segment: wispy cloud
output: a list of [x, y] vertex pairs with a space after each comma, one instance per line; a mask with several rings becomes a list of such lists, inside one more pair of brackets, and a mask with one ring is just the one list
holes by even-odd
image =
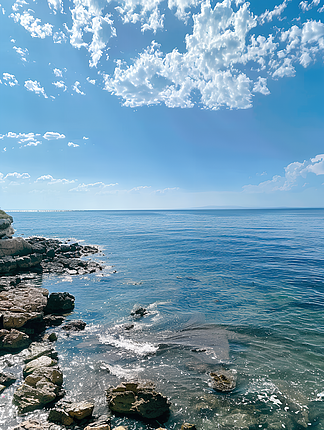
[[60, 184], [64, 185], [71, 184], [76, 182], [76, 180], [69, 180], [64, 178], [62, 179], [56, 179], [51, 175], [44, 175], [36, 179], [35, 183], [45, 183], [48, 185]]
[[44, 98], [48, 98], [43, 87], [41, 87], [40, 83], [35, 80], [35, 81], [30, 80], [26, 80], [24, 85], [28, 91], [34, 92], [38, 95], [40, 95], [40, 94], [44, 96]]
[[73, 188], [68, 191], [73, 192], [82, 192], [86, 193], [92, 191], [96, 192], [105, 190], [108, 188], [118, 185], [117, 183], [111, 184], [106, 184], [103, 182], [94, 182], [96, 183], [91, 183], [87, 184], [83, 183], [74, 188]]
[[64, 139], [65, 137], [65, 135], [57, 132], [46, 132], [43, 136], [44, 139], [49, 140], [53, 140]]
[[75, 147], [73, 148], [78, 147], [79, 147], [79, 145], [72, 142], [68, 142], [68, 146], [71, 147]]
[[243, 187], [244, 192], [253, 193], [269, 193], [277, 191], [288, 191], [297, 185], [297, 181], [299, 177], [305, 178], [310, 173], [317, 175], [324, 175], [324, 154], [320, 154], [315, 157], [310, 159], [303, 162], [294, 162], [285, 167], [285, 176], [276, 175], [270, 180], [262, 182], [257, 185], [247, 185]]

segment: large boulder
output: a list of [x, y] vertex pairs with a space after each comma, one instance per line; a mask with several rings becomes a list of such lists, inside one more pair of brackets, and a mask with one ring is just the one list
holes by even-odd
[[50, 314], [58, 315], [63, 314], [70, 313], [74, 308], [75, 297], [67, 292], [60, 292], [56, 293], [51, 293], [48, 299], [47, 305], [45, 309], [44, 308], [45, 313]]
[[32, 245], [31, 245], [24, 239], [20, 237], [16, 237], [18, 238], [6, 239], [1, 239], [0, 242], [0, 257], [9, 256], [23, 256], [34, 253], [34, 249]]
[[155, 384], [150, 381], [139, 382], [137, 381], [125, 382], [115, 387], [113, 387], [107, 390], [107, 399], [110, 410], [113, 412], [129, 415], [138, 415], [142, 418], [147, 419], [155, 419], [165, 417], [169, 413], [170, 403], [167, 398], [155, 390]]
[[14, 394], [14, 401], [17, 405], [20, 413], [30, 412], [47, 404], [55, 400], [60, 392], [60, 388], [56, 385], [48, 381], [44, 377], [41, 380], [37, 382], [36, 386], [34, 387], [25, 383], [16, 390]]

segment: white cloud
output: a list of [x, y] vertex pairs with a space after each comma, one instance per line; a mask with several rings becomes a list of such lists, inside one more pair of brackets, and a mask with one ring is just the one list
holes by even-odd
[[57, 68], [55, 68], [54, 67], [53, 72], [56, 77], [63, 77], [63, 74], [61, 70]]
[[88, 140], [89, 138], [90, 137], [83, 136], [83, 140]]
[[175, 191], [178, 191], [179, 189], [179, 187], [167, 187], [169, 188], [165, 188], [161, 190], [156, 190], [155, 193], [159, 194], [163, 194]]
[[68, 142], [68, 146], [71, 147], [79, 147], [79, 145], [72, 142]]
[[324, 175], [324, 154], [320, 154], [315, 157], [309, 160], [305, 160], [304, 162], [294, 162], [285, 167], [285, 176], [276, 175], [270, 180], [262, 182], [257, 185], [247, 185], [243, 187], [243, 191], [250, 193], [268, 193], [278, 191], [288, 191], [297, 185], [297, 181], [299, 177], [305, 178], [310, 173], [317, 175]]
[[57, 132], [47, 132], [42, 136], [47, 140], [53, 140], [64, 139], [65, 137], [65, 135]]
[[44, 175], [36, 179], [35, 183], [45, 182], [49, 185], [60, 184], [66, 185], [67, 184], [71, 184], [76, 182], [75, 180], [61, 179], [56, 179], [51, 175]]
[[258, 92], [264, 95], [267, 95], [271, 93], [267, 87], [267, 80], [268, 79], [259, 77], [258, 81], [255, 84], [253, 88], [253, 92]]
[[27, 58], [26, 57], [28, 54], [29, 53], [27, 48], [23, 48], [25, 49], [19, 47], [13, 46], [13, 48], [16, 52], [18, 54], [21, 56], [21, 60], [25, 62], [27, 61]]
[[14, 75], [7, 73], [3, 73], [3, 75], [4, 85], [8, 85], [12, 87], [18, 85], [18, 82]]
[[283, 12], [286, 8], [289, 0], [284, 0], [280, 5], [276, 6], [275, 7], [272, 11], [267, 10], [262, 14], [259, 16], [259, 20], [262, 26], [266, 21], [268, 22], [272, 21], [274, 17], [280, 17]]
[[40, 86], [40, 83], [36, 81], [28, 80], [27, 82], [26, 80], [24, 86], [26, 87], [28, 91], [34, 92], [39, 95], [42, 94], [45, 98], [49, 98], [48, 97], [45, 92], [44, 88]]
[[60, 80], [62, 81], [56, 81], [52, 83], [56, 88], [63, 89], [64, 92], [65, 90], [66, 92], [67, 88], [65, 84], [64, 81]]
[[30, 177], [31, 176], [27, 173], [22, 173], [12, 172], [14, 173], [9, 173], [2, 179], [29, 179]]
[[86, 79], [90, 84], [95, 85], [96, 81], [97, 80], [91, 79], [88, 77]]
[[14, 4], [12, 6], [12, 10], [15, 12], [19, 10], [19, 8], [24, 7], [22, 6], [29, 4], [24, 0], [16, 0]]
[[48, 4], [51, 10], [53, 10], [54, 14], [58, 11], [62, 13], [63, 13], [63, 0], [47, 0], [48, 2]]
[[60, 31], [59, 32], [55, 32], [53, 35], [53, 42], [56, 43], [60, 44], [67, 41], [67, 37], [64, 32]]
[[24, 145], [24, 147], [33, 146], [37, 146], [43, 143], [41, 141], [33, 140]]
[[79, 88], [81, 84], [80, 83], [79, 81], [76, 81], [73, 86], [72, 88], [73, 90], [74, 91], [79, 94], [81, 95], [85, 95], [85, 93], [81, 91], [81, 89]]
[[313, 0], [310, 4], [308, 1], [304, 1], [300, 2], [299, 7], [305, 12], [310, 10], [314, 7], [318, 6], [320, 4], [320, 0]]
[[28, 12], [24, 10], [23, 14], [17, 13], [19, 12], [9, 15], [13, 18], [15, 22], [19, 23], [23, 27], [30, 33], [32, 37], [40, 38], [44, 38], [52, 35], [52, 30], [53, 26], [51, 24], [47, 23], [43, 25], [40, 25], [41, 19], [36, 19]]
[[[104, 2], [89, 0], [74, 0], [74, 7], [71, 11], [72, 17], [72, 28], [70, 29], [66, 28], [70, 35], [70, 41], [71, 45], [77, 48], [85, 47], [90, 54], [91, 58], [89, 62], [90, 67], [96, 67], [111, 37], [115, 36], [116, 32], [111, 19], [111, 15], [107, 14], [103, 17], [102, 12], [104, 6]], [[83, 36], [84, 31], [85, 32], [92, 35], [91, 42], [88, 43], [84, 41]]]
[[113, 187], [119, 184], [115, 183], [116, 184], [106, 184], [102, 182], [94, 182], [96, 183], [84, 184], [86, 183], [81, 184], [76, 187], [69, 190], [71, 192], [90, 192], [88, 191], [100, 192], [110, 187]]

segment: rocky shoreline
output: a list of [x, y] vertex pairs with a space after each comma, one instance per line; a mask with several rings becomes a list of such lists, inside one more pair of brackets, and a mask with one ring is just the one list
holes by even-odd
[[[59, 358], [54, 346], [57, 336], [54, 332], [47, 334], [46, 328], [62, 325], [66, 317], [72, 313], [74, 308], [75, 298], [67, 292], [62, 292], [49, 294], [48, 290], [32, 284], [39, 274], [72, 275], [82, 275], [102, 271], [104, 266], [95, 261], [83, 258], [99, 252], [98, 247], [88, 246], [40, 237], [20, 238], [13, 238], [12, 217], [0, 210], [0, 355], [4, 358], [9, 354], [18, 354], [23, 357], [24, 362], [22, 383], [17, 387], [13, 395], [13, 402], [16, 406], [19, 416], [44, 407], [49, 411], [47, 421], [31, 419], [22, 422], [10, 430], [59, 430], [67, 428], [77, 430], [111, 430], [110, 415], [115, 414], [128, 415], [144, 421], [158, 423], [167, 421], [170, 411], [170, 400], [156, 390], [155, 384], [151, 381], [130, 381], [122, 383], [116, 387], [107, 387], [106, 397], [109, 414], [98, 417], [93, 416], [94, 402], [88, 399], [76, 402], [66, 400], [62, 372], [59, 366]], [[16, 381], [17, 376], [7, 372], [0, 368], [0, 393], [4, 391]], [[84, 330], [86, 322], [71, 320], [60, 328], [67, 332]], [[180, 430], [197, 429], [193, 424], [183, 423]], [[142, 317], [146, 310], [141, 308], [134, 316]], [[113, 430], [127, 430], [124, 426], [119, 426]], [[159, 430], [167, 430], [159, 426]]]

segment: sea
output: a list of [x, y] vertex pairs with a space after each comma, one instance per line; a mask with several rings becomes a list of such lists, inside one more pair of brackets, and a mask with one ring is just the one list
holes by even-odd
[[[170, 415], [166, 422], [143, 422], [132, 417], [112, 416], [112, 428], [122, 425], [131, 430], [158, 428], [179, 429], [184, 422], [195, 424], [198, 430], [231, 429], [324, 429], [324, 209], [297, 209], [235, 210], [221, 210], [11, 212], [17, 237], [39, 236], [98, 246], [101, 252], [90, 257], [106, 266], [101, 272], [83, 276], [40, 275], [35, 284], [52, 292], [68, 292], [76, 296], [75, 309], [67, 320], [81, 319], [87, 323], [85, 331], [67, 335], [58, 327], [50, 329], [58, 334], [56, 345], [67, 398], [77, 401], [93, 398], [95, 405], [94, 414], [98, 416], [108, 412], [105, 390], [129, 379], [151, 380], [171, 402]], [[19, 376], [16, 384], [2, 393], [0, 399], [0, 429], [6, 430], [19, 422], [34, 417], [46, 419], [48, 412], [46, 408], [20, 417], [12, 403], [13, 392], [21, 382], [22, 361], [19, 355], [11, 358], [10, 370]], [[236, 377], [237, 387], [231, 392], [218, 392], [212, 388], [210, 372], [226, 370]], [[130, 314], [140, 305], [148, 311], [143, 317], [135, 317]], [[2, 357], [0, 363], [3, 369], [10, 362]]]

